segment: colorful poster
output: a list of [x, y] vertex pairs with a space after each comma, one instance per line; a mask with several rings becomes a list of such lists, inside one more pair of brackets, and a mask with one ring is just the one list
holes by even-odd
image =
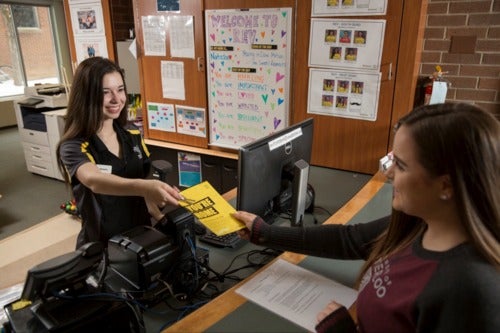
[[182, 187], [190, 187], [200, 183], [202, 179], [201, 159], [200, 155], [190, 153], [182, 152], [178, 152], [178, 159], [179, 181], [179, 185]]
[[177, 131], [178, 133], [196, 136], [202, 137], [206, 137], [206, 124], [205, 109], [176, 105], [176, 119]]
[[309, 82], [308, 113], [334, 116], [364, 120], [375, 121], [377, 117], [378, 101], [380, 90], [380, 73], [351, 72], [327, 70], [323, 69], [310, 69]]
[[170, 132], [175, 132], [175, 125], [174, 106], [171, 104], [166, 104], [147, 102], [148, 127], [149, 129]]
[[321, 67], [338, 68], [342, 70], [350, 69], [357, 70], [362, 70], [379, 71], [381, 61], [385, 29], [385, 20], [358, 20], [336, 19], [311, 19], [311, 26], [309, 55], [309, 67]]
[[286, 127], [288, 123], [289, 105], [288, 101], [290, 74], [291, 30], [292, 8], [277, 8], [279, 9], [206, 10], [207, 72], [208, 80], [210, 140], [211, 145], [235, 149], [242, 145]]

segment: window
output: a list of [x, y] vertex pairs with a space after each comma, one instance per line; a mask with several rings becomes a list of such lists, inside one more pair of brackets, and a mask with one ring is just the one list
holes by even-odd
[[40, 5], [32, 1], [26, 1], [27, 5], [18, 2], [10, 4], [0, 3], [0, 44], [6, 47], [0, 53], [0, 98], [24, 94], [24, 86], [31, 86], [37, 83], [60, 83], [60, 75], [54, 35], [53, 22], [49, 5]]
[[12, 12], [14, 23], [17, 28], [40, 28], [39, 25], [37, 12], [36, 7], [31, 6], [19, 5], [12, 5]]

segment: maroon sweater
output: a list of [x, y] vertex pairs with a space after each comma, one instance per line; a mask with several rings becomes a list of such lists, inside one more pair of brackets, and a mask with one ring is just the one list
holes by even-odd
[[[316, 328], [319, 333], [334, 332], [434, 332], [500, 332], [500, 275], [497, 269], [483, 259], [470, 244], [463, 244], [444, 252], [435, 252], [422, 249], [420, 237], [411, 246], [392, 256], [376, 262], [363, 277], [357, 301], [358, 327], [355, 326], [346, 309], [342, 308], [325, 318]], [[325, 225], [302, 228], [282, 226], [269, 226], [259, 218], [254, 224], [251, 242], [283, 250], [336, 259], [367, 259], [369, 252], [369, 243], [383, 231], [388, 223], [388, 217], [368, 223], [349, 225]]]

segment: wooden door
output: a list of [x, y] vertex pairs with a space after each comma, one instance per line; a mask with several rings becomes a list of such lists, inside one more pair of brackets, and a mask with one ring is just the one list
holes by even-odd
[[[143, 112], [144, 133], [146, 138], [172, 142], [206, 148], [208, 144], [208, 138], [165, 131], [149, 128], [147, 118], [147, 103], [159, 103], [206, 109], [207, 105], [206, 87], [205, 64], [204, 56], [205, 52], [203, 14], [203, 1], [195, 0], [184, 0], [179, 2], [180, 11], [169, 12], [165, 11], [157, 12], [157, 1], [133, 0], [135, 29], [137, 42], [137, 53], [139, 65], [139, 71]], [[172, 57], [170, 47], [166, 48], [166, 56], [145, 56], [142, 23], [142, 17], [147, 15], [162, 16], [193, 16], [195, 58]], [[182, 62], [184, 67], [185, 99], [163, 98], [161, 70], [161, 61], [169, 61]], [[169, 33], [166, 33], [166, 46], [170, 45]]]
[[[309, 79], [308, 56], [311, 19], [311, 1], [298, 1], [297, 4], [301, 19], [297, 20], [297, 32], [294, 65], [295, 79], [292, 119], [294, 123], [311, 116], [315, 119], [314, 140], [311, 163], [315, 165], [370, 174], [374, 174], [378, 169], [378, 160], [389, 151], [392, 126], [395, 120], [394, 115], [404, 114], [410, 110], [413, 97], [416, 83], [415, 58], [418, 34], [414, 29], [418, 29], [419, 25], [414, 28], [408, 26], [408, 20], [419, 21], [421, 12], [424, 8], [426, 1], [388, 1], [387, 14], [382, 16], [338, 17], [344, 19], [386, 19], [385, 35], [380, 69], [381, 73], [381, 83], [377, 116], [375, 121], [352, 119], [307, 113], [308, 101], [308, 83]], [[407, 91], [396, 90], [397, 84], [403, 86]], [[396, 96], [399, 104], [394, 106]], [[404, 65], [408, 68], [400, 70]]]

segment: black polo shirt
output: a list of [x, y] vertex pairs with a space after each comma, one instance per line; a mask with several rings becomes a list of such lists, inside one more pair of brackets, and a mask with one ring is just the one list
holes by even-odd
[[151, 163], [149, 158], [150, 154], [142, 138], [140, 131], [133, 124], [123, 128], [115, 122], [113, 127], [117, 133], [121, 148], [122, 158], [119, 158], [109, 151], [96, 134], [89, 140], [75, 138], [62, 143], [60, 150], [61, 159], [64, 164], [71, 179], [71, 186], [78, 210], [82, 218], [82, 228], [77, 241], [77, 247], [91, 241], [101, 241], [107, 247], [107, 240], [113, 236], [128, 230], [137, 225], [150, 224], [150, 219], [143, 196], [119, 196], [96, 194], [79, 182], [75, 175], [77, 170], [83, 163], [90, 162], [95, 163], [101, 171], [127, 178], [144, 178], [149, 174]]

